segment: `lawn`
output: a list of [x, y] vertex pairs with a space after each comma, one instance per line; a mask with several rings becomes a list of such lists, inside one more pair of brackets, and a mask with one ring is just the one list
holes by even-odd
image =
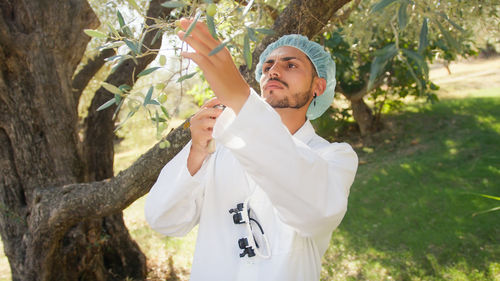
[[[368, 139], [353, 137], [349, 140], [359, 155], [361, 162], [349, 199], [349, 209], [343, 222], [333, 235], [331, 245], [323, 260], [322, 280], [500, 280], [500, 212], [478, 213], [499, 206], [500, 202], [478, 194], [500, 195], [500, 75], [477, 77], [466, 72], [462, 77], [469, 76], [469, 80], [445, 74], [439, 92], [442, 101], [434, 104], [415, 102], [401, 111], [385, 115], [385, 129]], [[125, 220], [130, 232], [148, 258], [150, 280], [188, 280], [196, 233], [196, 229], [184, 238], [162, 237], [150, 230], [144, 220], [142, 197], [124, 211]], [[154, 130], [144, 124], [131, 122], [123, 132], [125, 138], [116, 149], [116, 170], [121, 170], [154, 143]], [[6, 259], [0, 255], [0, 280], [10, 280]], [[498, 69], [500, 58], [483, 70], [486, 76], [491, 69]], [[467, 63], [467, 70], [479, 65]], [[463, 69], [452, 69], [452, 73], [460, 73]]]
[[435, 104], [416, 104], [398, 114], [393, 114], [386, 117], [388, 128], [373, 137], [372, 145], [364, 145], [358, 149], [358, 154], [365, 164], [359, 167], [357, 178], [351, 189], [348, 212], [340, 227], [333, 235], [331, 245], [324, 259], [322, 280], [500, 280], [500, 211], [474, 215], [478, 212], [499, 206], [500, 202], [482, 197], [477, 194], [500, 195], [500, 88], [472, 91], [470, 97], [458, 99], [445, 99]]

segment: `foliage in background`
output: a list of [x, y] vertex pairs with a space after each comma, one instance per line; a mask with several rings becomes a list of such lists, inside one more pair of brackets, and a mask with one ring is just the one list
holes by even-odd
[[[417, 1], [405, 0], [357, 0], [340, 15], [332, 20], [317, 41], [329, 50], [337, 64], [337, 91], [352, 103], [361, 101], [367, 96], [372, 109], [362, 104], [369, 117], [361, 118], [355, 112], [359, 107], [351, 106], [351, 111], [334, 109], [335, 115], [324, 116], [317, 128], [327, 129], [329, 124], [335, 120], [343, 122], [351, 115], [359, 125], [363, 135], [368, 128], [372, 131], [377, 130], [381, 115], [402, 106], [407, 97], [424, 98], [430, 101], [437, 100], [434, 92], [438, 87], [429, 80], [429, 64], [437, 59], [446, 63], [461, 58], [477, 54], [478, 44], [485, 42], [476, 38], [477, 30], [496, 30], [499, 22], [498, 7], [493, 1], [450, 1], [444, 2], [436, 0]], [[251, 51], [262, 35], [273, 32], [263, 27], [271, 25], [273, 20], [289, 1], [274, 0], [247, 1], [189, 1], [181, 1], [167, 1], [162, 5], [174, 9], [169, 18], [155, 20], [155, 25], [145, 27], [146, 32], [155, 32], [159, 40], [169, 38], [170, 42], [159, 50], [141, 51], [143, 34], [138, 34], [131, 29], [134, 25], [129, 23], [115, 5], [116, 17], [110, 16], [110, 7], [106, 7], [107, 15], [101, 28], [87, 31], [89, 35], [105, 40], [100, 49], [115, 48], [118, 54], [108, 59], [115, 67], [128, 58], [135, 58], [153, 53], [158, 55], [155, 63], [138, 76], [146, 76], [165, 67], [165, 53], [169, 52], [179, 58], [179, 51], [187, 46], [174, 39], [178, 30], [174, 21], [182, 17], [194, 17], [195, 21], [206, 21], [213, 35], [221, 40], [222, 44], [215, 49], [214, 53], [225, 45], [234, 56], [236, 64], [251, 66], [252, 60]], [[190, 68], [187, 61], [179, 60], [178, 69], [166, 78], [158, 77], [150, 81], [150, 86], [137, 91], [135, 85], [121, 85], [114, 88], [105, 85], [116, 96], [101, 108], [117, 104], [119, 111], [122, 104], [129, 103], [126, 119], [142, 108], [147, 110], [156, 127], [160, 129], [167, 126], [156, 123], [168, 123], [172, 109], [164, 107], [164, 102], [171, 93], [165, 90], [173, 83], [192, 78], [199, 72]], [[202, 77], [188, 92], [198, 105], [212, 95], [208, 85]], [[144, 14], [144, 3], [127, 0], [125, 4], [129, 7], [127, 14], [139, 17]], [[493, 36], [485, 41], [496, 43]], [[215, 14], [206, 13], [209, 6]], [[181, 82], [180, 93], [185, 92]]]
[[[318, 41], [330, 50], [337, 65], [337, 91], [353, 103], [367, 96], [371, 106], [369, 121], [374, 122], [365, 126], [375, 131], [382, 114], [401, 107], [408, 97], [423, 98], [429, 101], [436, 101], [435, 91], [439, 88], [429, 78], [429, 63], [442, 62], [446, 65], [458, 59], [476, 55], [478, 49], [483, 46], [485, 38], [478, 39], [478, 29], [490, 36], [486, 41], [500, 43], [498, 37], [494, 37], [498, 32], [498, 5], [491, 1], [444, 1], [377, 0], [375, 1], [357, 1], [351, 9], [349, 17], [340, 18], [332, 24]], [[331, 118], [325, 115], [324, 119]], [[359, 124], [362, 120], [356, 120]]]
[[[97, 50], [114, 49], [116, 54], [106, 59], [112, 72], [122, 63], [129, 59], [134, 61], [138, 58], [152, 54], [157, 56], [156, 61], [137, 75], [142, 80], [164, 70], [164, 75], [157, 75], [142, 83], [135, 81], [133, 85], [114, 85], [102, 83], [103, 87], [113, 94], [114, 98], [103, 104], [98, 110], [104, 110], [113, 105], [117, 105], [115, 116], [122, 110], [122, 106], [126, 105], [126, 115], [116, 129], [118, 129], [139, 110], [144, 110], [148, 113], [148, 117], [156, 127], [159, 140], [171, 119], [172, 109], [167, 107], [166, 102], [176, 89], [182, 95], [187, 90], [188, 95], [193, 97], [198, 106], [213, 94], [202, 77], [196, 86], [184, 87], [185, 81], [196, 76], [200, 72], [189, 65], [191, 61], [180, 59], [180, 52], [187, 49], [187, 45], [179, 40], [176, 35], [179, 30], [177, 21], [183, 17], [190, 17], [194, 19], [193, 23], [186, 31], [186, 37], [190, 34], [197, 23], [201, 21], [206, 22], [213, 36], [221, 40], [221, 44], [212, 51], [212, 55], [226, 47], [233, 53], [237, 64], [245, 64], [251, 67], [252, 61], [251, 48], [264, 35], [272, 33], [272, 30], [261, 27], [272, 23], [268, 10], [275, 11], [284, 5], [279, 1], [269, 1], [258, 3], [253, 1], [243, 4], [237, 1], [220, 1], [216, 4], [211, 1], [165, 1], [162, 6], [174, 9], [168, 18], [156, 18], [153, 25], [145, 26], [144, 21], [139, 21], [140, 27], [146, 30], [140, 35], [131, 28], [137, 24], [134, 20], [128, 21], [119, 8], [115, 10], [116, 18], [107, 16], [102, 26], [96, 30], [85, 30], [86, 34], [102, 41]], [[155, 33], [155, 40], [164, 40], [161, 49], [148, 49], [142, 42], [146, 34], [151, 32]], [[144, 18], [144, 9], [133, 0], [127, 0], [129, 10], [125, 9], [129, 13]], [[174, 66], [167, 64], [172, 56], [179, 62]], [[171, 105], [177, 115], [180, 104]], [[184, 112], [183, 116], [190, 116]]]

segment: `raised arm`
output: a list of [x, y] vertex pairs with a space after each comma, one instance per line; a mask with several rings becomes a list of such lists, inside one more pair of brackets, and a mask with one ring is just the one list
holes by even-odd
[[[205, 23], [201, 22], [197, 22], [195, 27], [189, 36], [185, 37], [185, 31], [178, 31], [179, 38], [189, 44], [194, 50], [194, 52], [183, 52], [181, 55], [194, 61], [201, 69], [211, 88], [221, 103], [231, 108], [234, 112], [238, 113], [248, 97], [250, 88], [238, 70], [227, 48], [224, 48], [213, 56], [208, 56], [211, 51], [221, 44], [221, 42], [212, 37]], [[193, 20], [183, 18], [180, 21], [180, 25], [183, 30], [187, 30]]]

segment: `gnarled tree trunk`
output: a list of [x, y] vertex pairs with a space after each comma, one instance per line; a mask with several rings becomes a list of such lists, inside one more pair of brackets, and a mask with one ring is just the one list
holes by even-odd
[[[81, 88], [74, 88], [78, 83], [71, 78], [82, 56], [89, 38], [82, 33], [84, 28], [96, 28], [99, 23], [87, 1], [75, 0], [62, 3], [55, 1], [3, 1], [0, 5], [1, 16], [0, 21], [0, 166], [1, 170], [0, 193], [1, 206], [0, 229], [5, 251], [10, 263], [13, 280], [122, 280], [127, 277], [144, 280], [146, 272], [145, 257], [129, 235], [124, 223], [120, 209], [103, 216], [82, 216], [78, 219], [62, 221], [51, 225], [52, 215], [57, 212], [57, 200], [63, 200], [60, 192], [52, 193], [55, 189], [64, 189], [64, 185], [102, 180], [113, 177], [113, 121], [109, 111], [98, 112], [94, 110], [108, 97], [101, 89], [95, 96], [85, 126], [83, 142], [78, 136], [78, 115], [77, 108], [81, 91], [99, 67], [95, 68], [84, 77], [78, 76]], [[109, 79], [111, 83], [130, 83], [132, 68], [143, 69], [154, 57], [140, 59], [138, 66], [127, 63]], [[159, 16], [162, 9], [157, 1], [152, 1], [150, 16]], [[76, 213], [80, 211], [76, 204], [74, 209], [67, 211]], [[46, 193], [46, 201], [36, 194]]]

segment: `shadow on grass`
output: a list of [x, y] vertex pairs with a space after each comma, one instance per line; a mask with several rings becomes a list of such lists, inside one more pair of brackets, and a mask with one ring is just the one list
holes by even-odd
[[331, 246], [325, 257], [322, 280], [500, 280], [500, 211], [473, 216], [476, 212], [492, 208], [499, 205], [498, 201], [479, 197], [477, 193], [500, 196], [500, 98], [469, 98], [458, 100], [446, 100], [433, 105], [422, 106], [413, 111], [387, 117], [393, 128], [374, 136], [380, 145], [358, 151], [360, 158], [368, 163], [359, 167], [357, 178], [351, 189], [348, 212], [340, 227], [333, 235]]

